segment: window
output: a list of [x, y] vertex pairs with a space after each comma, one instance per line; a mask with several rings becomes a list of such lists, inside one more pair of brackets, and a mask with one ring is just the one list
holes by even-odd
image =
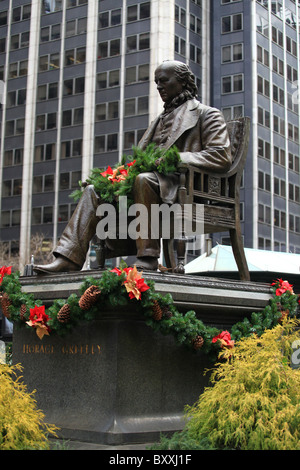
[[95, 153], [100, 153], [110, 151], [117, 151], [118, 149], [118, 135], [117, 133], [115, 134], [111, 134], [105, 135], [95, 136]]
[[98, 44], [98, 59], [102, 59], [111, 56], [115, 56], [120, 54], [120, 39], [114, 39], [114, 40], [102, 42]]
[[59, 24], [55, 24], [57, 25], [53, 25], [41, 28], [40, 37], [40, 41], [43, 42], [51, 41], [53, 40], [60, 39], [61, 33], [61, 25]]
[[236, 74], [238, 75], [234, 75], [223, 77], [222, 78], [222, 92], [223, 94], [243, 91], [243, 74]]
[[121, 10], [120, 8], [118, 9], [112, 10], [104, 12], [99, 14], [99, 29], [105, 28], [121, 24]]
[[238, 105], [234, 106], [231, 106], [222, 108], [222, 110], [224, 117], [226, 121], [229, 121], [236, 118], [243, 117], [244, 115], [244, 106], [242, 105]]
[[149, 66], [150, 65], [147, 64], [143, 65], [135, 66], [131, 67], [127, 67], [125, 73], [125, 83], [128, 84], [145, 81], [149, 81]]
[[39, 145], [35, 147], [34, 154], [34, 161], [36, 162], [40, 162], [44, 161], [53, 160], [56, 158], [56, 147], [55, 143], [49, 143], [47, 144]]
[[243, 15], [241, 13], [233, 15], [222, 17], [222, 34], [231, 32], [240, 31], [243, 29]]
[[65, 51], [65, 66], [76, 65], [80, 64], [85, 62], [85, 55], [86, 51], [85, 47], [79, 47], [81, 48], [73, 49]]
[[150, 18], [150, 2], [146, 2], [138, 5], [134, 5], [130, 6], [127, 7], [127, 22], [131, 22], [148, 18]]
[[65, 33], [66, 37], [70, 37], [76, 35], [82, 34], [86, 32], [87, 30], [87, 18], [85, 17], [83, 18], [76, 19], [68, 21], [67, 20], [66, 27], [66, 31]]
[[68, 158], [72, 157], [81, 156], [82, 154], [82, 139], [74, 139], [76, 140], [65, 141], [61, 143], [61, 158]]
[[141, 50], [149, 49], [150, 47], [150, 34], [148, 33], [140, 33], [142, 34], [127, 37], [126, 46], [126, 51], [127, 53], [134, 52]]
[[114, 119], [118, 118], [119, 114], [119, 103], [117, 100], [116, 102], [106, 103], [101, 103], [97, 105], [96, 106], [96, 110], [95, 117], [96, 121], [100, 121], [110, 119]]
[[124, 111], [125, 116], [127, 116], [145, 114], [148, 112], [148, 96], [144, 96], [142, 97], [126, 99], [125, 102], [125, 113]]
[[4, 153], [4, 165], [5, 167], [9, 166], [20, 165], [23, 163], [23, 149], [14, 149], [12, 150], [6, 150]]
[[243, 60], [243, 44], [241, 43], [237, 43], [239, 44], [235, 44], [222, 47], [222, 63], [233, 62]]

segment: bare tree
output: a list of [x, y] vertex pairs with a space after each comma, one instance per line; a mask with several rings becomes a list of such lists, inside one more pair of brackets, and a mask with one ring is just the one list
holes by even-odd
[[[31, 238], [30, 248], [31, 256], [33, 256], [35, 263], [40, 264], [45, 264], [51, 262], [53, 258], [52, 252], [53, 248], [53, 242], [45, 237], [42, 233], [35, 233]], [[19, 270], [19, 252], [10, 252], [8, 244], [5, 242], [0, 242], [0, 266], [12, 266], [12, 269], [15, 271]], [[28, 259], [28, 264], [30, 261]]]

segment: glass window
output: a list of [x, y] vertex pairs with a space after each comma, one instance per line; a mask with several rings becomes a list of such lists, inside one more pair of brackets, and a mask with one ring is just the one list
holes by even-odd
[[50, 160], [54, 160], [56, 156], [55, 154], [56, 150], [56, 144], [52, 143], [48, 143], [50, 144], [46, 144], [45, 151], [45, 159], [46, 161]]
[[54, 190], [54, 175], [45, 175], [44, 180], [44, 192], [53, 192]]
[[53, 221], [53, 207], [49, 206], [50, 207], [44, 207], [43, 212], [43, 223], [52, 223]]
[[129, 36], [127, 39], [127, 52], [133, 52], [137, 51], [137, 37], [135, 36]]
[[99, 136], [96, 136], [95, 139], [95, 153], [100, 153], [105, 151], [105, 136], [103, 135]]
[[59, 205], [58, 210], [58, 222], [67, 222], [69, 219], [68, 210], [68, 206], [67, 204], [65, 205]]
[[127, 67], [126, 70], [126, 79], [125, 77], [126, 84], [128, 84], [136, 82], [136, 68], [135, 66], [133, 67]]
[[[149, 48], [150, 46], [150, 37], [149, 33], [142, 33], [144, 34], [140, 34], [139, 41], [139, 50], [144, 50]], [[185, 56], [185, 53], [184, 54]]]
[[74, 125], [77, 125], [82, 123], [83, 121], [83, 112], [84, 114], [83, 108], [78, 108], [74, 110]]
[[121, 23], [121, 9], [115, 9], [117, 10], [112, 10], [111, 15], [111, 24], [112, 26], [117, 25]]
[[116, 102], [109, 103], [108, 108], [108, 119], [114, 119], [118, 118], [119, 110], [119, 104], [116, 100]]
[[85, 92], [84, 91], [85, 85], [85, 78], [83, 77], [79, 77], [75, 79], [75, 92], [76, 94]]
[[9, 179], [9, 181], [3, 181], [2, 190], [2, 197], [7, 197], [11, 196], [11, 193], [12, 183]]
[[70, 80], [66, 80], [64, 81], [63, 92], [64, 96], [72, 95], [73, 91], [73, 81], [71, 78]]
[[33, 193], [38, 193], [42, 192], [43, 186], [42, 188], [43, 182], [43, 177], [41, 176], [34, 176], [33, 179]]
[[125, 100], [125, 116], [135, 115], [135, 99], [133, 98], [131, 99], [129, 99]]
[[40, 131], [45, 130], [45, 115], [40, 115], [36, 117], [36, 131]]
[[98, 121], [105, 120], [106, 118], [106, 103], [103, 103], [96, 105], [96, 114], [95, 119]]
[[12, 213], [12, 226], [19, 226], [20, 224], [21, 211], [19, 210], [13, 210]]
[[2, 211], [1, 214], [1, 227], [9, 227], [10, 225], [10, 211]]
[[127, 22], [136, 21], [138, 17], [137, 15], [138, 15], [137, 5], [132, 5], [134, 6], [128, 6], [127, 11]]
[[114, 86], [118, 86], [119, 84], [119, 70], [114, 70], [109, 72], [109, 85], [110, 87]]
[[120, 40], [118, 39], [114, 39], [116, 40], [111, 40], [110, 45], [110, 56], [115, 56], [120, 54]]
[[108, 44], [107, 42], [103, 42], [98, 44], [98, 59], [106, 58], [108, 55]]
[[105, 28], [109, 26], [109, 13], [108, 11], [100, 14], [99, 15], [99, 28]]
[[97, 74], [97, 89], [103, 89], [107, 87], [107, 74], [108, 73], [105, 72]]
[[76, 34], [76, 21], [74, 20], [70, 21], [69, 20], [66, 24], [66, 37], [68, 37], [72, 36]]
[[65, 110], [64, 112], [63, 110], [62, 125], [63, 126], [70, 126], [72, 123], [72, 110]]
[[78, 139], [73, 141], [73, 149], [72, 156], [77, 156], [82, 155], [82, 139]]
[[42, 208], [40, 207], [33, 207], [31, 213], [31, 223], [34, 225], [40, 224], [41, 223], [42, 215]]
[[67, 171], [67, 173], [61, 173], [60, 176], [60, 190], [69, 189], [70, 183], [70, 175]]
[[56, 128], [56, 113], [49, 113], [47, 116], [47, 129], [52, 129]]
[[86, 32], [87, 30], [87, 17], [78, 19], [77, 28], [77, 34], [82, 34]]
[[38, 101], [42, 101], [47, 99], [47, 85], [39, 85], [37, 89], [37, 99]]
[[57, 98], [58, 96], [58, 83], [54, 82], [56, 83], [50, 83], [49, 85], [48, 98], [50, 99]]
[[150, 2], [146, 2], [148, 3], [144, 3], [140, 4], [140, 19], [150, 18]]
[[111, 134], [107, 136], [107, 151], [113, 151], [118, 149], [118, 134]]

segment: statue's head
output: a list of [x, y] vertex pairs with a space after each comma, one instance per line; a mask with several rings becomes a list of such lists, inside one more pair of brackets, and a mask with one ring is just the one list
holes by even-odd
[[158, 91], [162, 99], [166, 103], [168, 103], [183, 93], [187, 95], [187, 98], [197, 97], [197, 88], [195, 82], [195, 76], [187, 65], [179, 61], [173, 60], [168, 60], [159, 65], [155, 71], [155, 82], [156, 82]]

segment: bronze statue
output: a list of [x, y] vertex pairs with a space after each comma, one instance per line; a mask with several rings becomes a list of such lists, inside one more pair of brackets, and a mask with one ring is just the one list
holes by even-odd
[[[229, 169], [231, 161], [230, 143], [225, 121], [221, 112], [214, 108], [203, 105], [196, 99], [197, 90], [192, 72], [185, 64], [177, 61], [165, 61], [155, 70], [155, 81], [157, 85], [157, 89], [164, 103], [164, 111], [152, 122], [139, 143], [139, 147], [144, 149], [152, 142], [166, 150], [175, 145], [179, 151], [181, 160], [186, 163], [218, 172], [223, 172]], [[43, 266], [34, 266], [34, 271], [40, 274], [80, 270], [84, 264], [90, 241], [95, 234], [99, 219], [96, 215], [96, 210], [101, 201], [101, 197], [95, 193], [94, 189], [92, 185], [86, 187], [81, 198], [54, 251], [55, 259], [53, 263]], [[150, 213], [151, 204], [159, 204], [164, 203], [173, 204], [176, 200], [179, 181], [178, 173], [165, 176], [156, 172], [142, 173], [136, 177], [133, 190], [133, 197], [136, 204], [144, 204]], [[139, 238], [135, 240], [137, 260], [136, 264], [138, 268], [146, 270], [157, 270], [160, 251], [160, 239], [145, 239]], [[131, 254], [127, 252], [122, 255]]]

